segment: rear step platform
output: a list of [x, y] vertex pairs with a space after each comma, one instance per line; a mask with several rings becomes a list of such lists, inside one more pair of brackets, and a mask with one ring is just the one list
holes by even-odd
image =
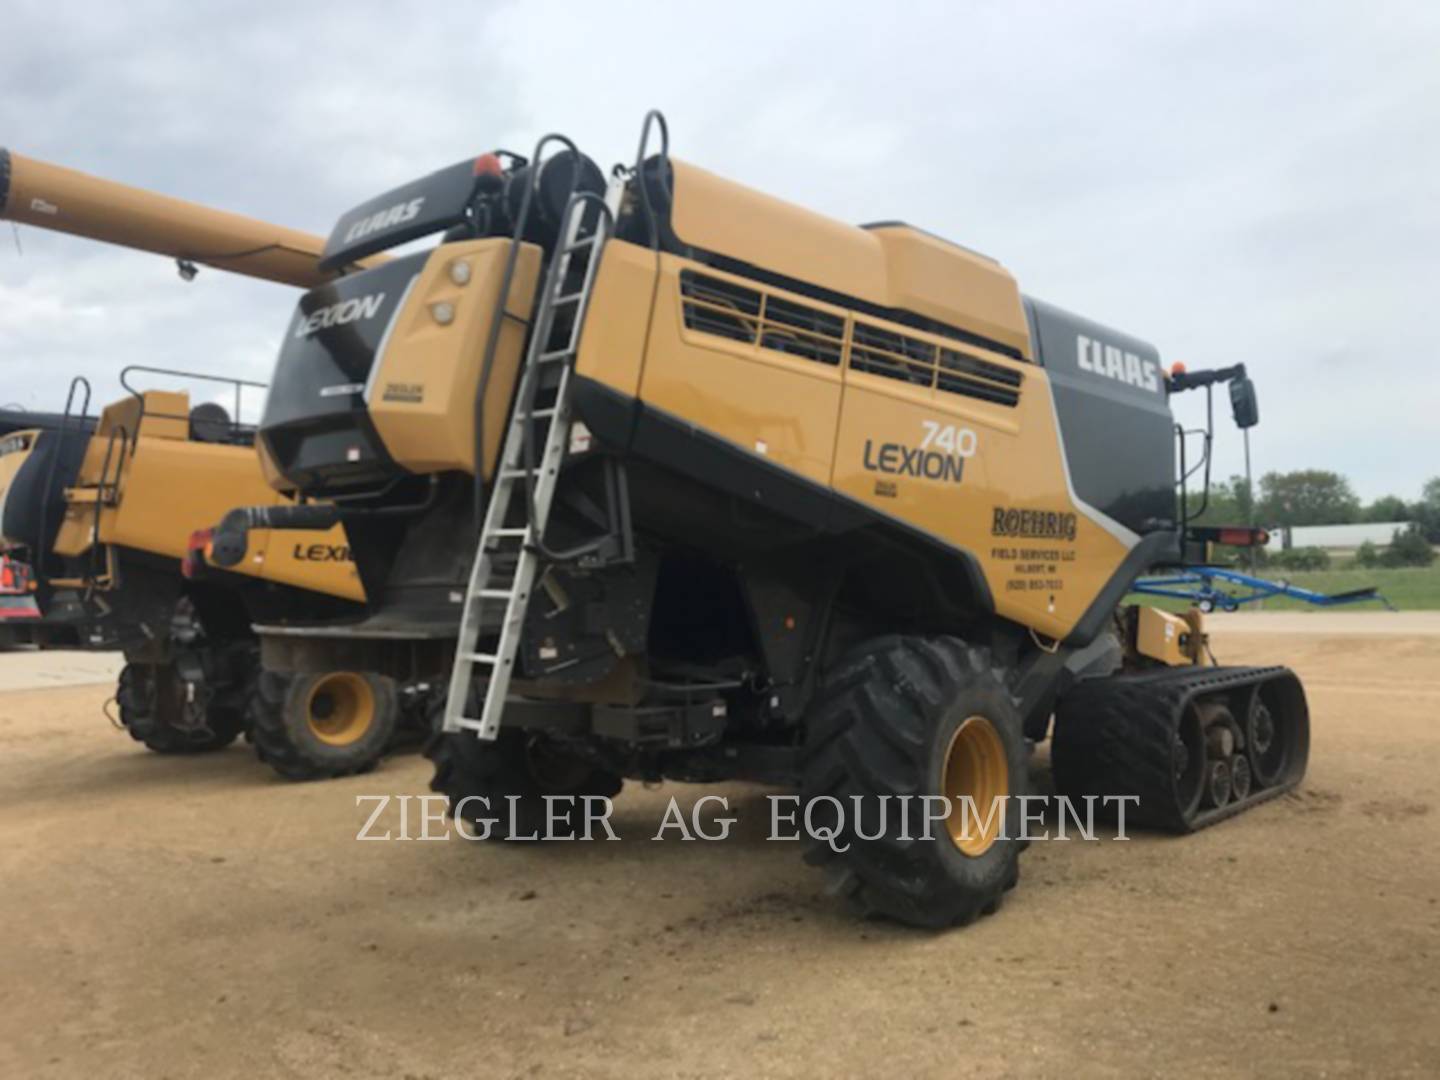
[[1304, 776], [1309, 750], [1309, 716], [1304, 693], [1296, 674], [1284, 667], [1157, 668], [1081, 681], [1058, 702], [1051, 756], [1057, 792], [1072, 799], [1112, 796], [1133, 797], [1126, 807], [1127, 822], [1163, 831], [1186, 833], [1211, 825], [1294, 788]]

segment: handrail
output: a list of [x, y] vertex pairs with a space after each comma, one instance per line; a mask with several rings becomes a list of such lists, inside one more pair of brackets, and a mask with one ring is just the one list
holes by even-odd
[[[145, 365], [130, 365], [121, 370], [119, 381], [122, 387], [140, 402], [140, 413], [136, 421], [136, 430], [133, 437], [138, 438], [140, 422], [147, 415], [144, 392], [131, 385], [128, 377], [135, 372], [223, 384], [233, 387], [235, 409], [230, 426], [234, 433], [246, 427], [241, 421], [242, 395], [245, 388], [268, 390], [268, 384], [254, 381], [225, 376]], [[188, 420], [188, 415], [184, 416], [155, 412], [147, 414], [160, 418]]]
[[[1206, 385], [1206, 428], [1187, 429], [1177, 423], [1175, 427], [1178, 439], [1180, 460], [1179, 497], [1182, 532], [1188, 527], [1190, 520], [1201, 518], [1208, 509], [1210, 490], [1213, 435], [1213, 392], [1211, 386]], [[1191, 513], [1189, 506], [1188, 479], [1203, 468], [1204, 472], [1202, 494], [1199, 509]], [[1200, 460], [1191, 468], [1187, 468], [1187, 446], [1186, 437], [1189, 433], [1203, 435]]]
[[545, 163], [541, 156], [551, 142], [561, 143], [572, 154], [572, 167], [565, 205], [567, 211], [578, 186], [582, 168], [581, 156], [575, 144], [565, 136], [551, 132], [537, 142], [531, 161], [531, 172], [514, 219], [511, 239], [495, 308], [492, 314], [477, 384], [474, 406], [474, 452], [473, 509], [474, 529], [477, 534], [482, 530], [484, 518], [484, 422], [485, 400], [504, 317], [507, 311], [521, 245], [535, 195], [539, 188]]
[[49, 538], [47, 534], [48, 514], [58, 463], [63, 454], [77, 387], [83, 387], [84, 393], [80, 417], [82, 421], [87, 418], [92, 392], [91, 383], [83, 376], [75, 376], [70, 383], [61, 422], [56, 431], [56, 448], [50, 462], [41, 497], [40, 525], [41, 533], [35, 555], [37, 580], [46, 579], [45, 566]]
[[651, 247], [658, 253], [661, 239], [658, 217], [651, 203], [642, 172], [645, 152], [650, 140], [652, 127], [658, 127], [660, 142], [658, 180], [662, 194], [673, 203], [673, 195], [669, 188], [665, 165], [669, 162], [669, 139], [668, 124], [663, 114], [657, 109], [650, 109], [643, 120], [634, 170], [634, 175], [642, 205], [645, 212]]

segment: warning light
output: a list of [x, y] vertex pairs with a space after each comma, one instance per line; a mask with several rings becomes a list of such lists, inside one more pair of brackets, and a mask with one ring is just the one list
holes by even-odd
[[478, 176], [493, 176], [500, 177], [503, 173], [503, 168], [498, 156], [492, 153], [487, 153], [475, 159], [473, 166], [473, 175]]
[[1177, 361], [1171, 366], [1169, 374], [1173, 377], [1185, 374], [1187, 370], [1186, 365], [1182, 362]]
[[1247, 547], [1267, 545], [1269, 541], [1269, 534], [1267, 530], [1260, 528], [1220, 527], [1218, 535], [1218, 542], [1225, 545]]

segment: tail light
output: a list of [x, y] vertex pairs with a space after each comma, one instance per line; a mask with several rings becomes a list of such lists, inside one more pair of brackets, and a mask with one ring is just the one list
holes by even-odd
[[186, 553], [181, 566], [182, 576], [188, 579], [198, 576], [206, 564], [206, 553], [214, 533], [213, 527], [193, 531], [189, 536], [186, 547]]

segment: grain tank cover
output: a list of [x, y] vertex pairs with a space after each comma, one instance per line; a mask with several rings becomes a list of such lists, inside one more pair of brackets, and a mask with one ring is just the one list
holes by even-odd
[[889, 306], [917, 313], [945, 324], [956, 326], [1016, 350], [1021, 357], [1031, 356], [1031, 345], [1018, 286], [1014, 278], [996, 260], [901, 222], [888, 222], [863, 227], [880, 241], [885, 261]]
[[852, 226], [749, 188], [672, 158], [669, 163], [673, 200], [649, 171], [647, 183], [653, 202], [668, 209], [669, 243], [681, 249], [694, 248], [811, 286], [842, 306], [863, 306], [892, 319], [902, 313], [942, 327], [960, 331], [980, 344], [1018, 358], [1031, 359], [1031, 343], [1019, 291], [1013, 276], [998, 262], [904, 224], [886, 223], [868, 227]]

